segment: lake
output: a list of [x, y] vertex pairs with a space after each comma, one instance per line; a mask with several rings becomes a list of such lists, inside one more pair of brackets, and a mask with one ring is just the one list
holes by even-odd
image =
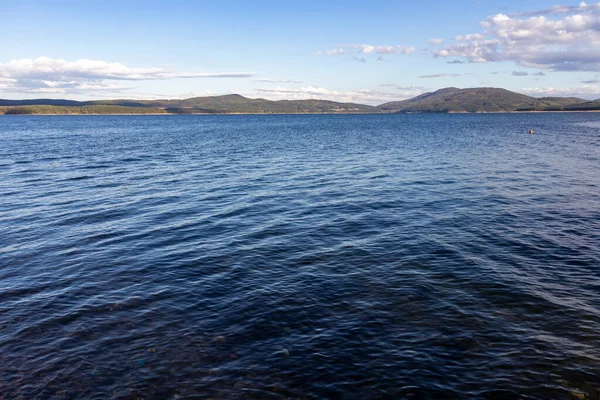
[[2, 116], [0, 124], [0, 398], [7, 399], [440, 399], [600, 399], [600, 113], [536, 113], [528, 114], [76, 116]]

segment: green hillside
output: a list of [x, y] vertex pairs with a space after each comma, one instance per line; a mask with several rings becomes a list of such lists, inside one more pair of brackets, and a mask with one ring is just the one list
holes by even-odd
[[80, 102], [71, 100], [41, 99], [33, 100], [0, 100], [0, 114], [152, 114], [161, 113], [184, 114], [218, 114], [222, 113], [265, 114], [337, 113], [341, 114], [360, 113], [463, 113], [486, 112], [547, 111], [581, 111], [600, 110], [600, 100], [590, 101], [572, 97], [552, 97], [536, 98], [498, 88], [472, 88], [468, 89], [446, 88], [433, 92], [425, 93], [408, 100], [389, 102], [376, 107], [367, 105], [320, 100], [286, 100], [274, 101], [263, 99], [250, 99], [237, 94], [170, 100], [107, 100]]
[[95, 101], [84, 103], [98, 105], [117, 105], [131, 107], [148, 107], [161, 108], [170, 113], [184, 114], [203, 113], [256, 113], [263, 114], [308, 113], [366, 113], [379, 112], [374, 106], [350, 103], [342, 103], [322, 100], [274, 101], [263, 99], [252, 99], [236, 94], [231, 95], [200, 97], [178, 100], [157, 100], [143, 101], [121, 100]]
[[10, 115], [25, 114], [46, 114], [59, 115], [82, 114], [163, 114], [167, 112], [163, 109], [147, 107], [132, 107], [101, 105], [79, 106], [65, 106], [43, 105], [32, 105], [30, 106], [0, 107], [0, 114]]
[[600, 99], [598, 99], [593, 101], [589, 101], [582, 103], [571, 104], [563, 107], [564, 112], [565, 111], [593, 111], [600, 110]]
[[378, 109], [385, 112], [400, 112], [404, 113], [415, 112], [432, 112], [439, 113], [462, 112], [504, 112], [534, 110], [543, 110], [549, 108], [561, 108], [568, 105], [584, 102], [584, 99], [571, 98], [549, 97], [540, 99], [498, 88], [476, 88], [468, 89], [447, 88], [424, 94], [408, 100], [395, 102], [391, 102], [380, 105]]

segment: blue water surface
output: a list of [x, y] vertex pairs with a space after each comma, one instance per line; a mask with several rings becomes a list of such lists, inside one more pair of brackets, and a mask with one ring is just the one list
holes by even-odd
[[600, 399], [600, 113], [536, 113], [532, 114], [397, 115], [0, 116], [0, 398], [11, 399], [388, 399]]

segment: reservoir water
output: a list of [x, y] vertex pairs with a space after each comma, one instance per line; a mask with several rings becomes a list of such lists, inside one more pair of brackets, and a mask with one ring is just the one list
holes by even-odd
[[362, 115], [0, 116], [0, 399], [600, 399], [600, 113], [538, 113], [469, 115]]

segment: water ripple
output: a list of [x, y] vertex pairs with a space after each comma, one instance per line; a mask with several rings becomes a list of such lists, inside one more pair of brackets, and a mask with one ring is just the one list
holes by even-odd
[[[0, 315], [0, 398], [105, 399], [245, 398], [302, 399], [337, 398], [600, 399], [600, 196], [597, 177], [600, 157], [598, 125], [591, 113], [508, 115], [252, 116], [3, 117], [0, 121]], [[533, 126], [537, 135], [522, 134]]]

